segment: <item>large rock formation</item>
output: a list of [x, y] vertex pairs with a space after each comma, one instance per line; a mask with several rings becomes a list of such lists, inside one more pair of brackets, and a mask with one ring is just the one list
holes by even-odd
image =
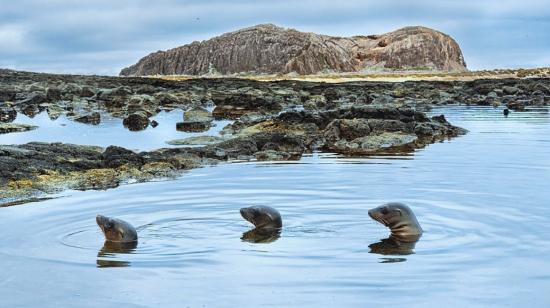
[[243, 29], [216, 37], [209, 40], [193, 43], [165, 51], [158, 51], [143, 58], [136, 64], [122, 70], [120, 74], [124, 76], [163, 75], [181, 74], [186, 75], [200, 75], [212, 73], [229, 74], [248, 72], [259, 74], [271, 74], [286, 73], [311, 74], [323, 72], [357, 72], [377, 70], [418, 70], [465, 71], [466, 67], [459, 45], [449, 36], [437, 31], [423, 27], [408, 27], [381, 35], [357, 36], [346, 38], [307, 33], [266, 24]]

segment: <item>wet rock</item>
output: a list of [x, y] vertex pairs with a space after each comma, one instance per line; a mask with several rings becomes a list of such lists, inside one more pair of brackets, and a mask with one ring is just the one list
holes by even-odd
[[147, 114], [144, 112], [137, 112], [132, 114], [131, 114], [123, 120], [123, 125], [131, 131], [138, 131], [146, 129], [149, 124], [149, 120]]
[[211, 114], [207, 109], [200, 107], [196, 107], [191, 109], [184, 112], [184, 121], [193, 122], [209, 122], [213, 121], [213, 118]]
[[143, 165], [143, 158], [134, 152], [121, 147], [115, 146], [108, 146], [105, 150], [101, 155], [102, 165], [105, 167], [112, 168], [119, 167], [123, 165], [130, 165], [139, 166]]
[[227, 139], [221, 137], [215, 136], [193, 136], [195, 137], [190, 137], [181, 139], [177, 139], [165, 142], [168, 144], [173, 145], [206, 145], [215, 144], [223, 141]]
[[341, 139], [352, 140], [360, 137], [370, 135], [371, 129], [367, 119], [337, 119], [329, 123], [325, 129], [324, 134], [325, 138], [330, 142], [335, 142]]
[[4, 134], [16, 132], [21, 132], [33, 130], [37, 128], [37, 126], [29, 125], [25, 124], [9, 123], [0, 123], [0, 134]]
[[229, 119], [237, 119], [242, 116], [248, 112], [252, 111], [243, 107], [238, 107], [227, 105], [225, 106], [216, 106], [213, 111], [212, 114], [214, 118], [218, 120]]
[[209, 122], [178, 122], [177, 124], [176, 122], [176, 127], [177, 131], [188, 132], [204, 132], [209, 130], [213, 123]]
[[16, 110], [12, 107], [6, 106], [1, 106], [0, 109], [0, 122], [2, 122], [7, 123], [12, 122], [16, 119], [17, 115], [17, 114]]
[[184, 112], [184, 122], [177, 123], [176, 128], [178, 131], [189, 132], [203, 132], [208, 130], [212, 125], [213, 118], [209, 111], [201, 107], [197, 107]]
[[418, 138], [415, 134], [396, 133], [385, 132], [378, 134], [374, 134], [349, 141], [344, 140], [340, 140], [329, 146], [330, 149], [349, 154], [371, 154], [389, 151], [409, 151], [414, 148], [414, 143]]
[[291, 155], [289, 153], [280, 151], [271, 150], [268, 150], [264, 151], [260, 151], [255, 153], [254, 155], [257, 160], [262, 161], [282, 161], [290, 159]]
[[96, 125], [100, 124], [101, 120], [101, 117], [99, 113], [97, 112], [93, 112], [93, 113], [81, 116], [78, 116], [74, 118], [74, 121], [87, 124]]
[[153, 128], [156, 128], [159, 124], [156, 120], [152, 120], [150, 124]]

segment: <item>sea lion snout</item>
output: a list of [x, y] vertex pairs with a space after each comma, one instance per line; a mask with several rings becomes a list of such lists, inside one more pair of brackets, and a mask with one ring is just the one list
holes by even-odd
[[253, 223], [252, 220], [254, 216], [253, 212], [251, 208], [241, 208], [240, 211], [241, 216], [246, 220], [252, 223]]
[[101, 215], [97, 215], [96, 218], [96, 223], [103, 229], [109, 229], [113, 227], [113, 225], [109, 218], [105, 216]]

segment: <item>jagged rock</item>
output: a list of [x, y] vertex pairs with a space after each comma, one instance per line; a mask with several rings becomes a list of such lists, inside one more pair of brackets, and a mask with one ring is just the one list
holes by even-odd
[[325, 71], [344, 72], [356, 72], [375, 69], [423, 69], [449, 71], [465, 71], [466, 67], [459, 45], [449, 36], [437, 31], [423, 27], [406, 27], [387, 34], [372, 36], [336, 37], [302, 32], [292, 29], [287, 29], [268, 24], [243, 29], [200, 42], [196, 42], [166, 51], [158, 51], [143, 58], [136, 64], [122, 70], [120, 74], [125, 76], [185, 74], [198, 75], [213, 73], [229, 74], [247, 72], [275, 74], [282, 73], [314, 74]]

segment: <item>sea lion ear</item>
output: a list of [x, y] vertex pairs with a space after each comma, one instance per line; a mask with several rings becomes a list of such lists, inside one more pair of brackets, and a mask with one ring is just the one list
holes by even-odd
[[396, 209], [396, 210], [399, 215], [399, 216], [403, 216], [403, 214], [401, 210], [400, 209]]

